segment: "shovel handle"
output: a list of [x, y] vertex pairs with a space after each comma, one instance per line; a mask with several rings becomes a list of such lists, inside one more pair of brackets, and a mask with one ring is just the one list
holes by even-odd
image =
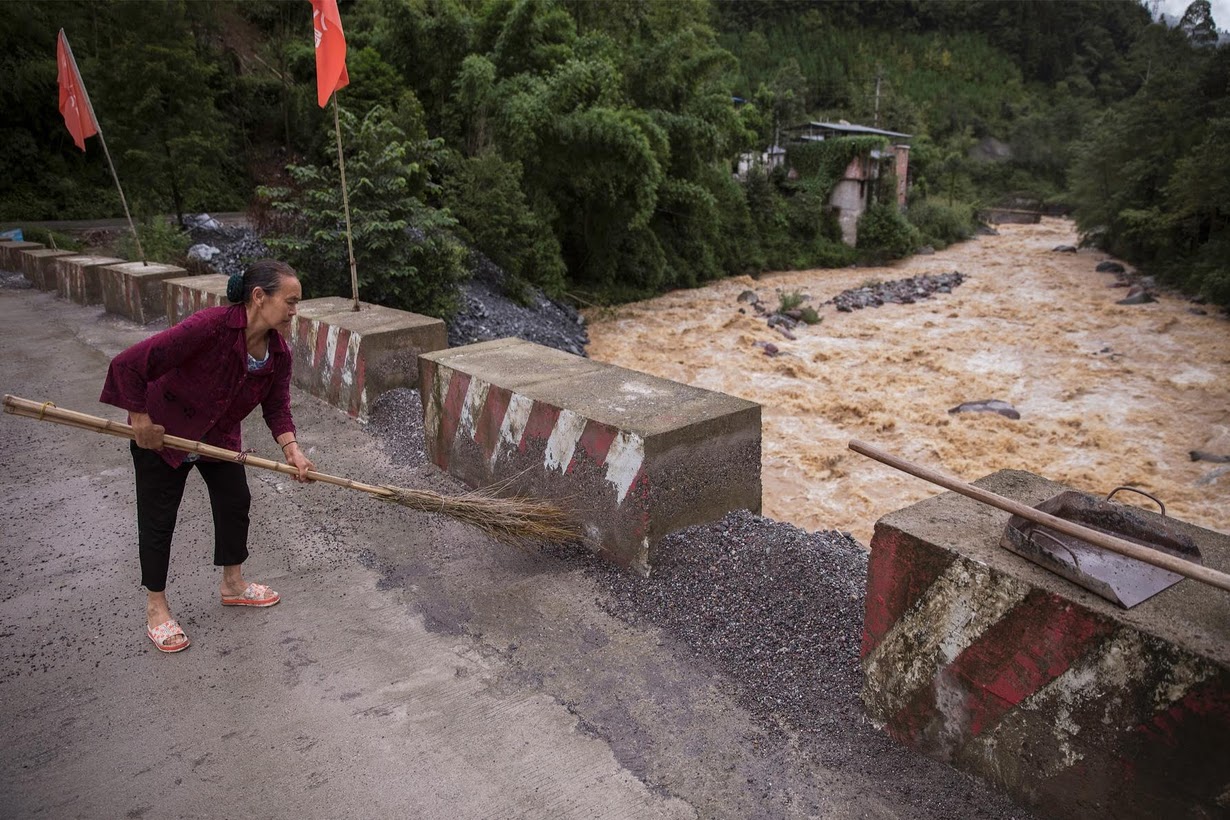
[[945, 473], [907, 461], [869, 444], [852, 439], [847, 446], [853, 451], [906, 473], [1091, 544], [1213, 586], [1230, 591], [1230, 574], [1226, 573], [1077, 524], [1038, 510], [1033, 507], [975, 486]]

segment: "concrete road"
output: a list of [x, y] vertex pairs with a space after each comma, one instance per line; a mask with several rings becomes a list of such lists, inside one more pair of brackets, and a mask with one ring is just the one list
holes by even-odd
[[[0, 417], [0, 641], [4, 658], [0, 676], [0, 815], [12, 817], [457, 818], [926, 817], [927, 806], [888, 805], [858, 773], [836, 773], [807, 765], [786, 739], [766, 736], [724, 692], [713, 673], [655, 630], [613, 620], [595, 602], [602, 594], [575, 565], [547, 555], [521, 553], [447, 519], [416, 513], [329, 485], [300, 486], [273, 473], [252, 469], [253, 521], [247, 577], [274, 585], [285, 599], [267, 611], [220, 607], [207, 497], [198, 476], [190, 478], [174, 544], [168, 597], [193, 644], [184, 654], [162, 655], [146, 640], [137, 558], [131, 460], [124, 440], [6, 415]], [[31, 290], [0, 290], [0, 391], [122, 420], [122, 412], [96, 403], [109, 357], [151, 331]], [[320, 470], [365, 481], [455, 491], [459, 488], [433, 468], [399, 469], [366, 428], [306, 394], [294, 392], [298, 432]], [[257, 414], [245, 430], [245, 445], [272, 459], [278, 452]]]

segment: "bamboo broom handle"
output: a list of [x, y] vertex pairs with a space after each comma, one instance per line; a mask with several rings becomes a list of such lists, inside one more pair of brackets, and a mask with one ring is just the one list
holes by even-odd
[[[11, 414], [93, 431], [129, 439], [135, 439], [135, 432], [130, 425], [17, 397], [6, 395], [4, 399], [4, 411]], [[298, 470], [291, 465], [252, 455], [243, 454], [188, 439], [169, 435], [164, 435], [164, 445], [171, 448], [221, 460], [241, 462], [246, 465], [294, 476], [298, 475]], [[349, 479], [309, 470], [306, 475], [311, 479], [388, 498], [395, 496], [394, 492], [384, 487], [366, 484]]]
[[1168, 553], [1142, 546], [1112, 535], [1065, 520], [1016, 501], [972, 485], [952, 476], [905, 460], [858, 440], [851, 440], [848, 445], [849, 449], [899, 470], [1065, 534], [1106, 549], [1208, 584], [1230, 591], [1230, 574], [1179, 558]]

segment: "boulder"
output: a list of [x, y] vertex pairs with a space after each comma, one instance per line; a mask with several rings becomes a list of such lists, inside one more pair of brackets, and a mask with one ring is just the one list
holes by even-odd
[[1125, 305], [1135, 305], [1149, 303], [1155, 301], [1154, 297], [1145, 289], [1139, 286], [1132, 286], [1125, 297], [1117, 301], [1116, 304]]
[[1126, 272], [1125, 267], [1121, 264], [1117, 262], [1107, 260], [1099, 263], [1095, 268], [1096, 272], [1107, 273], [1121, 274]]
[[1013, 420], [1020, 420], [1020, 414], [1016, 409], [1006, 402], [999, 400], [979, 400], [981, 401], [965, 402], [948, 410], [949, 415], [964, 412], [991, 412], [999, 414]]

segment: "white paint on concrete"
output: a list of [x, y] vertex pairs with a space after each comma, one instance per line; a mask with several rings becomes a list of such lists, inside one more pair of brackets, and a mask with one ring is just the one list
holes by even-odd
[[[337, 325], [331, 325], [326, 334], [325, 339], [325, 360], [321, 361], [320, 366], [320, 373], [324, 384], [328, 384], [332, 378], [333, 374], [333, 362], [337, 354], [337, 335], [338, 329]], [[315, 322], [316, 327], [320, 327], [320, 322]]]
[[491, 457], [491, 463], [493, 468], [504, 448], [516, 449], [519, 445], [534, 404], [533, 400], [519, 394], [513, 393], [503, 419], [499, 437]]
[[469, 383], [466, 395], [462, 404], [458, 426], [458, 434], [473, 439], [477, 422], [487, 398], [490, 388], [490, 384], [480, 380], [472, 378]]
[[[866, 667], [867, 688], [884, 706], [876, 709], [883, 714], [892, 714], [904, 707], [917, 689], [932, 682], [945, 666], [955, 659], [992, 625], [1023, 600], [1030, 590], [1027, 584], [1003, 575], [993, 575], [986, 566], [972, 561], [956, 560], [939, 576], [917, 607], [903, 614], [870, 657]], [[891, 671], [881, 668], [882, 663], [893, 665]]]
[[352, 331], [349, 336], [341, 379], [342, 383], [348, 388], [353, 387], [357, 373], [358, 358], [361, 341], [361, 334]]
[[641, 382], [629, 380], [622, 383], [621, 388], [625, 394], [632, 394], [642, 396], [646, 396], [665, 395], [665, 391], [648, 384]]
[[606, 479], [617, 488], [617, 504], [622, 504], [644, 461], [644, 440], [636, 434], [620, 431], [615, 437], [608, 452], [606, 463]]
[[[440, 420], [444, 401], [446, 399], [453, 372], [450, 368], [437, 364], [432, 392], [424, 399], [424, 424], [426, 440], [433, 443], [438, 438]], [[451, 447], [451, 442], [445, 442], [444, 447]]]
[[588, 420], [572, 411], [562, 409], [547, 443], [544, 464], [548, 471], [559, 469], [560, 473], [566, 471], [572, 459], [576, 445], [583, 432]]

